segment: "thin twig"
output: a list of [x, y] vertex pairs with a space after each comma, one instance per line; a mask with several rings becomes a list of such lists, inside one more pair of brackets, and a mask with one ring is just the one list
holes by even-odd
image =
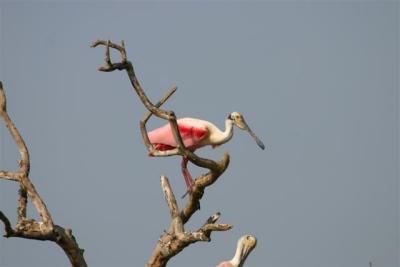
[[19, 180], [19, 173], [12, 172], [6, 171], [0, 171], [0, 178], [3, 179], [14, 181], [18, 182]]
[[161, 176], [161, 185], [163, 189], [166, 201], [170, 211], [171, 219], [175, 219], [174, 218], [179, 216], [179, 211], [177, 203], [174, 195], [170, 186], [168, 178], [164, 176]]
[[210, 236], [212, 231], [225, 231], [230, 229], [234, 226], [230, 224], [216, 224], [217, 220], [220, 218], [221, 214], [219, 211], [208, 218], [201, 228], [196, 231], [197, 233], [201, 233], [202, 234], [202, 238], [205, 238], [206, 241], [210, 241], [211, 240]]
[[205, 222], [203, 226], [207, 224], [211, 224], [214, 223], [220, 218], [221, 214], [220, 212], [216, 212], [216, 213], [209, 217], [206, 222]]
[[[144, 117], [140, 122], [140, 128], [143, 140], [145, 145], [149, 152], [150, 157], [151, 156], [165, 156], [178, 155], [180, 150], [176, 149], [174, 150], [176, 151], [159, 151], [155, 149], [154, 148], [150, 141], [147, 133], [146, 124], [147, 122], [153, 114], [152, 112], [148, 111]], [[164, 96], [155, 106], [158, 108], [167, 101], [172, 94], [177, 90], [177, 86], [173, 86]]]
[[4, 224], [4, 228], [5, 232], [4, 237], [8, 237], [12, 235], [14, 232], [11, 226], [11, 224], [9, 220], [4, 214], [4, 213], [0, 211], [0, 219], [3, 223]]
[[161, 185], [163, 189], [166, 201], [170, 211], [171, 219], [171, 225], [170, 229], [172, 234], [176, 233], [180, 233], [184, 232], [184, 230], [178, 207], [176, 200], [176, 199], [169, 183], [169, 182], [168, 178], [164, 176], [161, 176]]
[[3, 119], [20, 152], [21, 158], [19, 162], [20, 168], [19, 173], [22, 175], [28, 176], [29, 174], [30, 166], [29, 153], [24, 141], [19, 132], [13, 123], [7, 112], [6, 105], [6, 97], [3, 89], [3, 85], [1, 81], [0, 83], [0, 115]]
[[[176, 92], [177, 88], [177, 86], [175, 85], [168, 91], [167, 92], [161, 100], [155, 104], [155, 107], [159, 108], [162, 105]], [[152, 112], [148, 111], [144, 117], [142, 121], [146, 123], [148, 120], [153, 114]]]

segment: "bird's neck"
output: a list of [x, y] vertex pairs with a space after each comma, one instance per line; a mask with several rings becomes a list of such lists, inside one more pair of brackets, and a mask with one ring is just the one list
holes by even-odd
[[228, 118], [225, 122], [225, 130], [224, 132], [220, 131], [220, 132], [218, 135], [218, 136], [215, 141], [216, 141], [217, 144], [223, 144], [227, 142], [232, 138], [233, 134], [233, 121], [229, 119]]
[[241, 259], [242, 255], [242, 249], [243, 249], [241, 245], [239, 244], [238, 243], [236, 250], [236, 252], [234, 256], [230, 262], [233, 266], [237, 267], [241, 267], [243, 265], [242, 258]]

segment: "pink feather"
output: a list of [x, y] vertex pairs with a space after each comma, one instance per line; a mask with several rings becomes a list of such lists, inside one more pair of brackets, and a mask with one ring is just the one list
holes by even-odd
[[[195, 150], [199, 147], [201, 142], [208, 134], [208, 130], [206, 126], [202, 120], [195, 119], [189, 118], [185, 118], [177, 120], [179, 130], [184, 144], [187, 148]], [[176, 143], [171, 130], [170, 123], [163, 126], [152, 131], [148, 133], [149, 141], [159, 150], [168, 150], [172, 149], [176, 147]]]

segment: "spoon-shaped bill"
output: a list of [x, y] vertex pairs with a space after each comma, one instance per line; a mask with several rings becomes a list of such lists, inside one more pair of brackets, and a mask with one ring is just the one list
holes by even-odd
[[264, 150], [265, 149], [265, 145], [263, 143], [256, 135], [247, 124], [244, 120], [242, 122], [244, 127], [242, 128], [245, 130], [249, 132], [249, 133], [253, 138], [256, 142], [259, 147]]
[[244, 247], [241, 253], [240, 258], [240, 262], [243, 263], [244, 263], [250, 253], [253, 249], [255, 247], [244, 246]]
[[251, 251], [255, 248], [257, 243], [257, 239], [253, 236], [249, 235], [246, 235], [239, 239], [239, 241], [242, 245], [241, 247], [241, 251], [239, 259], [239, 265], [237, 266], [243, 266], [244, 263]]

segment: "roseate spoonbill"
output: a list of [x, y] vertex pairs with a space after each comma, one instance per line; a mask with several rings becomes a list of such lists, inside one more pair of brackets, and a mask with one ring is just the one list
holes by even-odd
[[243, 236], [238, 240], [237, 245], [236, 252], [233, 258], [229, 261], [225, 261], [220, 263], [217, 267], [242, 267], [247, 257], [250, 253], [256, 246], [257, 242], [257, 240], [254, 236], [248, 235], [244, 235], [246, 236]]
[[[235, 125], [239, 128], [248, 132], [255, 140], [261, 149], [265, 149], [263, 142], [259, 139], [246, 123], [242, 115], [238, 112], [231, 112], [225, 122], [225, 131], [222, 131], [212, 123], [207, 121], [193, 118], [182, 118], [177, 120], [178, 127], [185, 147], [193, 151], [204, 146], [210, 145], [214, 148], [227, 142], [233, 137], [233, 125]], [[148, 133], [149, 140], [154, 145], [155, 149], [163, 151], [169, 150], [176, 147], [176, 143], [172, 133], [170, 125], [167, 124]], [[189, 192], [191, 192], [191, 188], [193, 181], [187, 167], [188, 159], [183, 156], [181, 167], [185, 182]]]

